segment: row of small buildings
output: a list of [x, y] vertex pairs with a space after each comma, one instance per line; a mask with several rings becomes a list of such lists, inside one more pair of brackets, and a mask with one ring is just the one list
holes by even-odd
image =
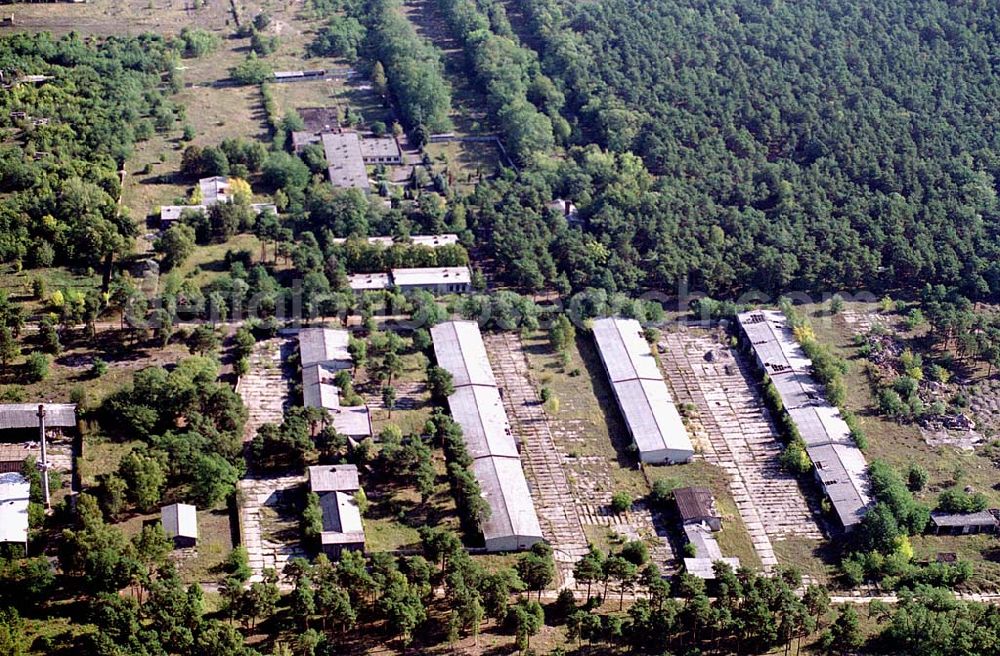
[[451, 321], [432, 327], [431, 334], [437, 364], [452, 375], [454, 392], [447, 398], [451, 415], [461, 427], [467, 449], [473, 461], [472, 468], [490, 510], [490, 516], [480, 524], [486, 550], [490, 552], [514, 551], [528, 548], [543, 539], [542, 533], [523, 468], [517, 443], [513, 434], [478, 324], [472, 321]]
[[787, 318], [781, 311], [755, 310], [739, 314], [737, 318], [744, 337], [754, 354], [757, 366], [765, 373], [776, 391], [789, 418], [795, 426], [805, 445], [806, 451], [814, 466], [815, 476], [844, 529], [850, 531], [861, 521], [870, 502], [867, 463], [865, 457], [852, 438], [850, 429], [837, 408], [826, 400], [822, 387], [813, 377], [811, 370], [812, 364], [795, 338]]

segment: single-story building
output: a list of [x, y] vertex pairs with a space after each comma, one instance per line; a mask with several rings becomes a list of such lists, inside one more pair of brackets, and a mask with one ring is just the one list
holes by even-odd
[[471, 278], [471, 273], [468, 267], [427, 267], [425, 268], [398, 268], [391, 271], [392, 284], [401, 291], [424, 289], [436, 294], [461, 293], [468, 293], [472, 291]]
[[360, 489], [357, 466], [351, 465], [309, 466], [309, 478], [310, 488], [319, 498], [322, 515], [321, 547], [323, 552], [333, 559], [339, 559], [344, 550], [364, 551], [365, 546], [365, 536], [363, 522], [354, 496]]
[[198, 527], [197, 510], [195, 506], [187, 504], [175, 503], [161, 508], [161, 522], [165, 533], [172, 541], [175, 548], [192, 548], [197, 546], [198, 536]]
[[685, 569], [691, 574], [701, 579], [710, 580], [715, 578], [714, 567], [715, 562], [723, 562], [729, 565], [735, 570], [741, 565], [739, 559], [734, 557], [724, 557], [717, 541], [711, 530], [707, 526], [700, 524], [690, 524], [684, 526], [684, 533], [689, 543], [693, 545], [695, 553], [695, 557], [688, 557], [684, 558]]
[[932, 512], [928, 530], [936, 535], [961, 535], [985, 533], [997, 533], [1000, 526], [994, 511], [986, 510], [980, 512], [970, 513], [954, 513]]
[[20, 545], [27, 553], [28, 531], [29, 526], [28, 513], [30, 486], [28, 479], [19, 473], [14, 472], [0, 473], [0, 543]]
[[691, 486], [674, 490], [674, 496], [683, 525], [696, 524], [708, 526], [712, 531], [720, 531], [722, 527], [722, 520], [716, 508], [714, 497], [709, 488]]
[[362, 159], [368, 165], [386, 164], [391, 165], [398, 165], [402, 164], [402, 152], [397, 141], [394, 137], [373, 137], [361, 139], [360, 143]]

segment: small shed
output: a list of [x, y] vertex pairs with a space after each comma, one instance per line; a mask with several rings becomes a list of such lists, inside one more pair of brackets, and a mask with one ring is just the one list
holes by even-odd
[[713, 531], [720, 531], [722, 527], [722, 520], [717, 510], [711, 490], [705, 487], [687, 487], [674, 490], [674, 496], [683, 524], [705, 524]]
[[997, 533], [1000, 525], [993, 511], [986, 510], [975, 513], [951, 513], [931, 512], [930, 529], [935, 535], [960, 535], [984, 533]]
[[172, 540], [175, 548], [191, 548], [197, 545], [198, 537], [197, 510], [195, 506], [186, 504], [177, 503], [161, 508], [161, 522], [167, 537]]

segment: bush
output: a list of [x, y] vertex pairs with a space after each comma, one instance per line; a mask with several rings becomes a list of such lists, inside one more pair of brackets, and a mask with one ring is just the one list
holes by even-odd
[[28, 382], [40, 382], [44, 380], [48, 377], [50, 368], [50, 357], [43, 353], [36, 352], [31, 354], [27, 357], [25, 369], [25, 375]]
[[675, 480], [664, 478], [654, 481], [650, 497], [653, 503], [662, 508], [666, 506], [673, 498], [673, 492], [677, 485]]
[[937, 509], [943, 512], [950, 513], [972, 513], [984, 511], [988, 505], [988, 500], [984, 494], [978, 492], [970, 493], [953, 488], [943, 492], [939, 495]]
[[922, 467], [916, 464], [912, 464], [909, 469], [907, 475], [907, 481], [908, 487], [911, 491], [918, 492], [924, 489], [929, 479], [928, 472]]
[[614, 513], [620, 514], [630, 509], [633, 503], [631, 495], [624, 491], [618, 491], [613, 494], [611, 501], [611, 508]]
[[99, 378], [106, 374], [108, 370], [108, 366], [107, 362], [100, 358], [95, 358], [92, 364], [91, 371], [91, 376], [95, 378]]

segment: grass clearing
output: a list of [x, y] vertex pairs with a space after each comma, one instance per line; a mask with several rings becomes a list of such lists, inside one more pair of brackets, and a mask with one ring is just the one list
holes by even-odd
[[[869, 445], [865, 453], [868, 460], [883, 460], [904, 475], [911, 465], [916, 464], [927, 470], [930, 476], [927, 488], [916, 496], [934, 507], [938, 492], [953, 485], [970, 486], [986, 495], [993, 507], [1000, 506], [1000, 491], [994, 488], [1000, 475], [992, 462], [977, 451], [965, 451], [949, 446], [929, 446], [915, 424], [899, 423], [877, 414], [877, 403], [858, 348], [853, 343], [854, 328], [845, 321], [843, 314], [830, 317], [825, 308], [817, 305], [805, 305], [801, 309], [811, 320], [817, 339], [850, 364], [844, 380], [847, 393], [845, 406], [856, 414], [868, 438]], [[878, 309], [874, 304], [852, 303], [846, 307], [856, 314], [877, 313]], [[886, 322], [896, 326], [902, 317], [896, 315], [881, 315]]]

